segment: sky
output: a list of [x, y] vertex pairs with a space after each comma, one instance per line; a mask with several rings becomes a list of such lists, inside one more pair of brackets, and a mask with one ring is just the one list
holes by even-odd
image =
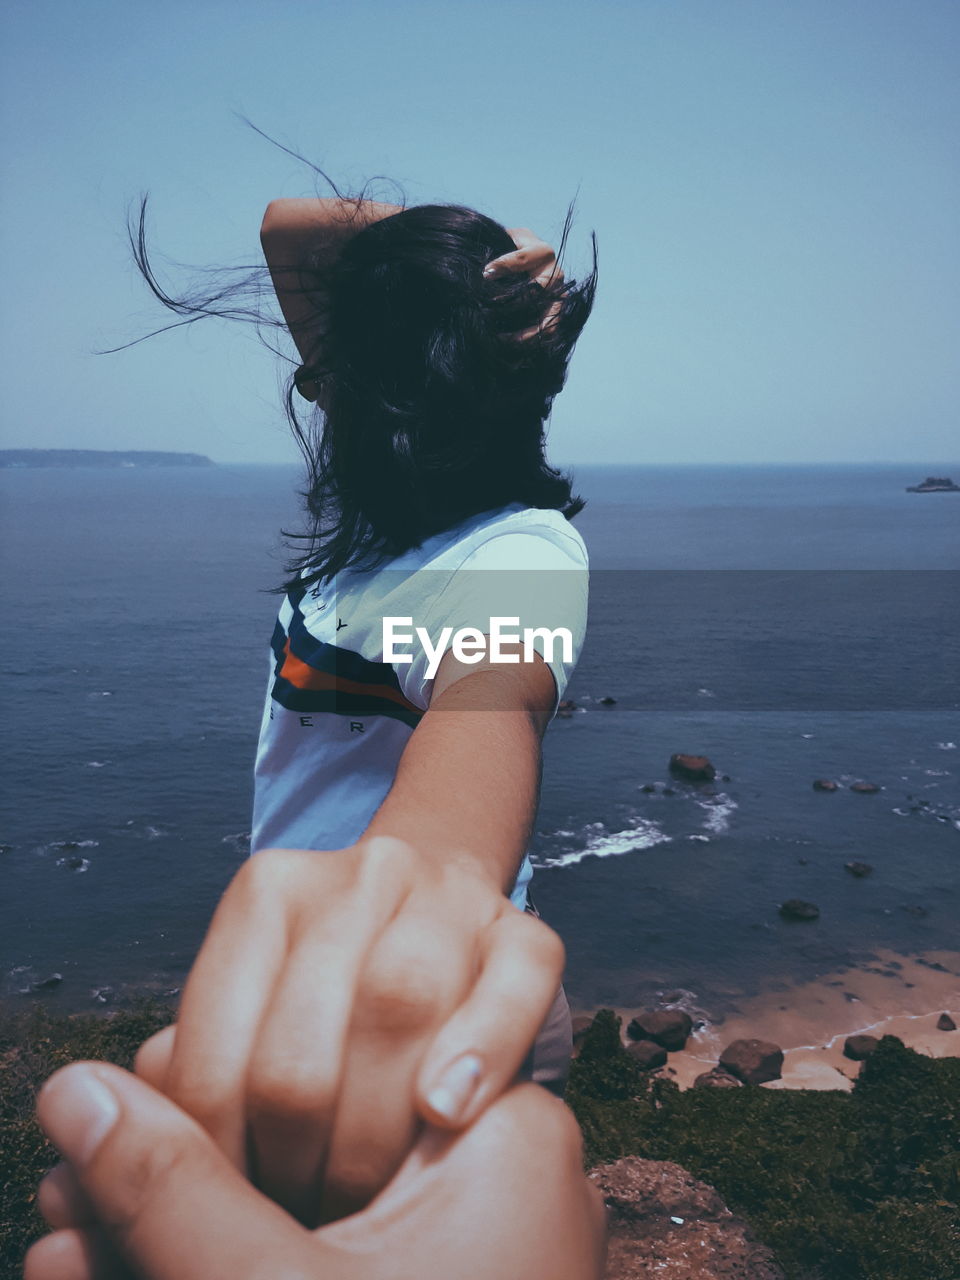
[[594, 230], [601, 255], [598, 299], [550, 423], [551, 457], [559, 463], [931, 462], [956, 458], [960, 365], [960, 5], [954, 0], [624, 0], [415, 3], [402, 0], [8, 0], [0, 24], [4, 179], [0, 204], [3, 446], [195, 450], [220, 461], [287, 462], [295, 458], [277, 391], [286, 367], [247, 329], [217, 319], [153, 338], [117, 355], [96, 352], [135, 339], [169, 318], [145, 291], [124, 240], [128, 204], [150, 191], [150, 239], [171, 285], [189, 278], [175, 266], [259, 263], [258, 223], [270, 198], [317, 194], [315, 174], [252, 132], [241, 116], [320, 166], [342, 187], [356, 189], [378, 175], [399, 183], [409, 203], [455, 201], [554, 239], [576, 197], [566, 274], [584, 270]]

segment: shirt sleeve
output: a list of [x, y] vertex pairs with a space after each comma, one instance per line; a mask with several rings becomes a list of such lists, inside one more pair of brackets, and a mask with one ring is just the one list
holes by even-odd
[[[404, 694], [416, 706], [428, 707], [438, 658], [454, 645], [457, 633], [469, 629], [489, 638], [498, 630], [506, 647], [513, 640], [540, 654], [553, 673], [556, 688], [555, 705], [561, 700], [582, 648], [587, 623], [588, 571], [586, 551], [578, 535], [548, 528], [542, 532], [532, 529], [494, 534], [472, 550], [453, 573], [438, 574], [433, 585], [422, 580], [431, 570], [421, 571], [421, 586], [429, 600], [424, 602], [422, 621], [414, 617], [414, 626], [423, 627], [429, 636], [432, 655], [416, 636], [410, 647], [412, 661], [394, 666]], [[470, 667], [464, 667], [458, 679], [470, 674]]]

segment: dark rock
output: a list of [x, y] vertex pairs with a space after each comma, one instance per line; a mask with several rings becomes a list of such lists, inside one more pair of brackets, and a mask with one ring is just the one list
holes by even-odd
[[63, 975], [59, 973], [54, 973], [44, 979], [32, 983], [32, 989], [35, 991], [48, 990], [58, 987], [63, 981]]
[[577, 704], [572, 699], [562, 699], [558, 705], [558, 711], [563, 712], [571, 712], [577, 709]]
[[869, 782], [860, 781], [851, 784], [849, 790], [859, 794], [873, 794], [877, 793], [881, 790], [880, 786]]
[[791, 899], [782, 903], [779, 908], [779, 913], [785, 920], [800, 921], [810, 921], [818, 919], [820, 914], [819, 908], [815, 904], [799, 899]]
[[613, 706], [617, 704], [617, 700], [610, 696], [605, 696], [599, 700], [600, 705], [605, 706]]
[[669, 770], [673, 775], [689, 781], [712, 781], [716, 775], [716, 771], [713, 765], [707, 757], [703, 756], [679, 753], [671, 756], [669, 763]]
[[627, 1051], [636, 1064], [643, 1070], [652, 1070], [664, 1066], [667, 1061], [667, 1051], [661, 1045], [649, 1040], [640, 1040], [627, 1045]]
[[677, 1165], [633, 1156], [593, 1169], [589, 1176], [602, 1194], [608, 1213], [608, 1251], [605, 1275], [611, 1280], [768, 1280], [783, 1280], [783, 1274], [769, 1250], [755, 1239], [746, 1223], [732, 1214], [716, 1191]]
[[703, 1073], [696, 1077], [694, 1081], [694, 1087], [719, 1087], [723, 1088], [738, 1087], [743, 1087], [743, 1082], [733, 1075], [720, 1067], [716, 1067], [711, 1070]]
[[845, 1057], [853, 1061], [862, 1061], [871, 1055], [879, 1044], [878, 1038], [867, 1034], [857, 1034], [846, 1038], [843, 1051]]
[[72, 870], [84, 870], [88, 864], [87, 860], [80, 855], [74, 854], [69, 857], [61, 860], [61, 864]]
[[817, 779], [812, 783], [814, 791], [825, 792], [836, 792], [839, 788], [838, 783], [829, 779]]
[[654, 784], [648, 783], [642, 785], [640, 789], [643, 793], [650, 794], [656, 793], [658, 787]]
[[662, 793], [665, 796], [674, 796], [676, 793], [675, 789], [668, 787], [664, 787]]
[[756, 1085], [780, 1078], [783, 1061], [783, 1052], [776, 1044], [755, 1039], [743, 1039], [732, 1042], [720, 1056], [719, 1066], [745, 1083]]
[[950, 1015], [946, 1013], [942, 1013], [939, 1018], [936, 1025], [937, 1029], [943, 1031], [951, 1031], [956, 1030], [956, 1024]]
[[633, 1040], [650, 1040], [671, 1052], [683, 1049], [692, 1031], [692, 1017], [682, 1010], [671, 1009], [646, 1012], [637, 1015], [628, 1025], [627, 1034]]
[[861, 861], [854, 860], [845, 864], [845, 868], [847, 872], [856, 878], [863, 878], [872, 873], [873, 869], [871, 864]]

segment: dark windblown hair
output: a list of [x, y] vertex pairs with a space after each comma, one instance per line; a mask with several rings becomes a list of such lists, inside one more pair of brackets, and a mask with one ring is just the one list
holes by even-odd
[[[516, 247], [504, 227], [480, 213], [454, 205], [415, 206], [365, 226], [346, 242], [333, 267], [320, 276], [306, 263], [296, 286], [316, 301], [315, 356], [306, 371], [320, 389], [320, 404], [304, 423], [298, 415], [292, 378], [287, 389], [287, 413], [309, 470], [304, 496], [310, 524], [306, 533], [286, 535], [301, 545], [288, 567], [289, 587], [327, 580], [343, 568], [371, 568], [478, 513], [512, 503], [558, 510], [571, 519], [584, 505], [572, 492], [570, 479], [549, 466], [544, 457], [545, 425], [554, 398], [564, 384], [569, 357], [590, 312], [596, 288], [596, 244], [590, 276], [579, 283], [556, 276], [543, 287], [517, 271], [485, 279], [483, 267]], [[144, 230], [145, 200], [131, 235], [136, 262], [157, 298], [189, 322], [214, 314], [264, 323], [262, 272], [250, 271], [233, 284], [174, 298], [159, 285], [148, 257]], [[568, 212], [560, 248], [561, 253], [572, 221]]]

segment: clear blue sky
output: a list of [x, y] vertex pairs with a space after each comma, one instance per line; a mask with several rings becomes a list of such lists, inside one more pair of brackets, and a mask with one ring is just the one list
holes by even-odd
[[384, 173], [402, 182], [410, 202], [456, 200], [552, 236], [579, 188], [568, 274], [587, 260], [589, 229], [597, 230], [601, 259], [601, 293], [552, 419], [552, 454], [562, 462], [941, 460], [956, 457], [960, 337], [960, 169], [960, 5], [954, 0], [631, 0], [567, 3], [420, 3], [302, 0], [13, 0], [4, 8], [2, 68], [5, 179], [2, 196], [4, 440], [8, 446], [192, 449], [221, 460], [284, 461], [294, 458], [277, 397], [277, 363], [249, 332], [219, 321], [160, 337], [119, 355], [95, 356], [93, 349], [131, 339], [163, 319], [131, 266], [122, 231], [126, 204], [144, 188], [153, 194], [153, 244], [176, 260], [206, 264], [257, 260], [259, 216], [270, 197], [312, 193], [312, 176], [238, 122], [237, 111], [316, 160], [343, 185]]

